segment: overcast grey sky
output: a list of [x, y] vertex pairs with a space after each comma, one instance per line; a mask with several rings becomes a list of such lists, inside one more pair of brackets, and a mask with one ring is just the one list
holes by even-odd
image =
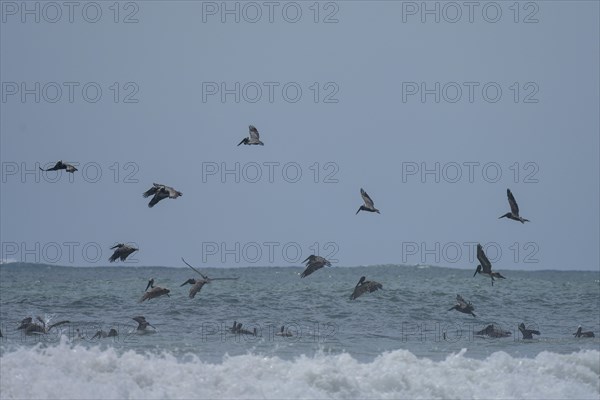
[[[495, 269], [600, 269], [599, 3], [595, 1], [477, 2], [261, 2], [140, 1], [134, 2], [3, 2], [0, 33], [2, 98], [0, 115], [2, 178], [0, 198], [2, 259], [68, 265], [107, 265], [111, 244], [134, 242], [140, 249], [125, 266], [148, 265], [182, 266], [180, 256], [203, 266], [294, 265], [316, 251], [343, 266], [382, 264], [426, 264], [475, 269], [474, 243], [484, 243]], [[150, 210], [141, 194], [157, 181], [184, 192], [181, 198], [164, 200]], [[511, 189], [528, 224], [497, 218], [509, 210], [505, 189]], [[74, 175], [39, 172], [59, 159], [79, 165]], [[249, 124], [256, 125], [266, 146], [236, 146], [247, 133]], [[362, 186], [371, 196], [382, 214], [355, 212], [362, 203], [359, 191]]]

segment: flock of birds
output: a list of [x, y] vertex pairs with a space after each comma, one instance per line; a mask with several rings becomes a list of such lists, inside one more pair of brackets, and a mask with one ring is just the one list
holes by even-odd
[[[147, 207], [153, 208], [160, 201], [168, 198], [175, 199], [183, 195], [183, 193], [171, 187], [162, 184], [154, 183], [152, 187], [143, 193], [144, 198], [152, 197]], [[47, 334], [52, 328], [71, 322], [63, 321], [48, 325], [39, 315], [36, 321], [29, 317], [22, 320], [20, 326], [16, 329], [21, 329], [27, 334]], [[493, 287], [495, 279], [506, 279], [498, 272], [492, 271], [492, 265], [485, 253], [482, 245], [477, 244], [477, 258], [479, 262], [473, 276], [480, 274], [489, 276]], [[235, 280], [239, 278], [209, 278], [191, 265], [182, 258], [182, 262], [202, 277], [197, 279], [190, 278], [179, 286], [190, 285], [189, 298], [193, 299], [200, 291], [204, 285], [215, 280]], [[349, 299], [354, 300], [366, 293], [370, 293], [382, 289], [383, 285], [379, 282], [366, 280], [366, 276], [361, 276]], [[305, 266], [305, 270], [300, 274], [301, 279], [306, 277], [326, 266], [331, 266], [331, 262], [323, 257], [316, 255], [311, 255], [302, 262]], [[119, 243], [110, 248], [114, 251], [108, 262], [125, 261], [127, 257], [139, 249], [123, 243]], [[154, 286], [154, 278], [149, 280], [143, 295], [138, 302], [142, 302], [165, 295], [169, 296], [170, 290], [159, 286]], [[518, 205], [510, 189], [506, 189], [510, 211], [498, 218], [506, 218], [524, 223], [530, 221], [520, 216]], [[509, 337], [511, 333], [492, 324], [474, 334], [491, 337]], [[457, 294], [456, 304], [447, 311], [455, 310], [475, 317], [473, 305]], [[249, 125], [249, 136], [242, 139], [237, 145], [264, 145], [256, 127]], [[364, 204], [360, 206], [356, 213], [363, 211], [381, 214], [379, 210], [374, 206], [374, 202], [365, 190], [361, 188], [360, 193]], [[40, 167], [41, 171], [53, 171], [64, 170], [70, 173], [78, 171], [76, 167], [60, 160], [52, 167], [44, 170]], [[257, 335], [256, 328], [251, 331], [243, 328], [241, 322], [234, 321], [230, 332], [236, 334]], [[540, 335], [539, 330], [527, 329], [522, 322], [518, 327], [524, 339], [530, 339], [535, 335]], [[138, 323], [137, 332], [145, 332], [148, 326], [155, 328], [142, 316], [131, 318]], [[96, 333], [93, 338], [100, 338], [117, 336], [118, 332], [112, 328], [108, 333], [101, 330]], [[580, 325], [573, 335], [577, 337], [594, 337], [594, 333], [590, 331], [584, 332]], [[282, 327], [277, 336], [292, 336], [292, 333]]]

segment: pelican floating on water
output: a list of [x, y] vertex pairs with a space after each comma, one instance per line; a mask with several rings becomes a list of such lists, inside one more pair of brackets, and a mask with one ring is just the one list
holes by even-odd
[[65, 163], [61, 160], [59, 160], [54, 166], [45, 170], [40, 167], [38, 168], [41, 170], [45, 172], [49, 171], [66, 170], [66, 172], [73, 173], [78, 170], [75, 166], [71, 165], [72, 164]]
[[171, 187], [161, 184], [153, 183], [153, 187], [143, 193], [143, 197], [146, 198], [153, 195], [153, 197], [147, 206], [151, 208], [155, 205], [160, 201], [167, 198], [175, 199], [182, 196], [182, 192], [180, 192]]
[[377, 290], [382, 289], [382, 284], [375, 281], [365, 281], [366, 277], [362, 276], [356, 286], [350, 298], [352, 300], [356, 299], [365, 293], [369, 293]]
[[237, 146], [242, 145], [240, 144], [249, 145], [264, 145], [264, 143], [263, 142], [259, 140], [259, 133], [257, 129], [252, 125], [249, 125], [249, 137], [245, 137]]
[[498, 272], [492, 272], [492, 267], [491, 263], [485, 254], [485, 253], [481, 244], [477, 244], [477, 257], [480, 263], [477, 267], [473, 277], [478, 274], [485, 274], [490, 276], [493, 287], [494, 282], [494, 278], [506, 279]]
[[110, 258], [109, 257], [109, 262], [113, 262], [117, 260], [118, 259], [120, 259], [120, 261], [125, 261], [128, 256], [134, 252], [140, 250], [134, 247], [121, 243], [118, 244], [110, 248], [114, 250], [114, 252]]
[[594, 333], [591, 331], [582, 332], [582, 328], [583, 327], [579, 326], [576, 333], [572, 334], [576, 337], [595, 337]]
[[373, 201], [367, 193], [361, 188], [360, 191], [362, 197], [365, 205], [361, 205], [359, 209], [357, 211], [355, 215], [362, 210], [364, 211], [380, 213], [380, 211], [374, 207], [374, 203]]
[[475, 333], [475, 335], [482, 336], [486, 336], [490, 337], [495, 338], [507, 337], [512, 335], [510, 331], [506, 331], [494, 326], [495, 325], [491, 324], [487, 326], [486, 327], [486, 328]]
[[457, 295], [456, 298], [457, 304], [447, 311], [456, 310], [463, 313], [470, 314], [474, 317], [476, 317], [476, 316], [473, 312], [474, 308], [472, 304], [469, 302], [468, 303], [459, 295]]
[[305, 259], [302, 263], [306, 263], [306, 268], [299, 277], [303, 278], [311, 274], [321, 268], [325, 266], [331, 266], [331, 263], [323, 257], [314, 255], [311, 255]]
[[118, 336], [118, 332], [113, 328], [111, 328], [108, 333], [102, 330], [97, 331], [95, 335], [91, 339], [100, 338], [114, 337]]
[[510, 189], [507, 189], [507, 195], [511, 211], [499, 217], [498, 219], [504, 218], [505, 217], [516, 221], [520, 221], [523, 225], [526, 222], [530, 222], [530, 221], [519, 216], [519, 208], [517, 203]]
[[148, 322], [146, 320], [144, 316], [139, 316], [131, 318], [138, 323], [138, 328], [137, 326], [136, 331], [145, 331], [148, 326], [149, 326], [155, 329], [156, 331], [156, 328]]
[[541, 335], [541, 334], [538, 330], [526, 329], [526, 328], [524, 323], [520, 323], [518, 327], [518, 328], [521, 333], [523, 337], [523, 339], [533, 339], [533, 334], [537, 335]]
[[234, 333], [250, 335], [257, 336], [257, 329], [256, 327], [251, 331], [244, 329], [242, 329], [242, 323], [238, 323], [237, 325]]
[[277, 336], [288, 337], [292, 337], [293, 335], [289, 330], [285, 330], [283, 325], [282, 324], [280, 331], [274, 334]]
[[182, 261], [190, 268], [197, 273], [203, 278], [201, 279], [192, 279], [194, 278], [189, 279], [179, 286], [183, 286], [187, 284], [191, 284], [192, 286], [189, 292], [189, 298], [194, 298], [197, 293], [201, 290], [204, 285], [211, 282], [215, 280], [237, 280], [239, 277], [229, 278], [210, 278], [202, 273], [198, 270], [185, 261], [182, 256]]

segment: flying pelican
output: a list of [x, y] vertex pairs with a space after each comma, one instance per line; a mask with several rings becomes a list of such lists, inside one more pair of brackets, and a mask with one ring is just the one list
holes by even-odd
[[155, 329], [157, 329], [155, 327], [148, 322], [146, 320], [144, 316], [139, 316], [132, 318], [132, 319], [138, 323], [137, 331], [145, 331], [148, 326], [150, 326]]
[[58, 322], [54, 324], [48, 325], [47, 326], [46, 322], [39, 316], [35, 318], [40, 322], [40, 324], [33, 322], [32, 318], [28, 317], [22, 320], [20, 326], [16, 329], [23, 329], [26, 335], [33, 334], [47, 334], [52, 328], [71, 322], [67, 320]]
[[380, 213], [380, 211], [374, 207], [374, 203], [368, 194], [361, 188], [360, 191], [362, 197], [365, 204], [360, 206], [355, 215], [362, 210], [364, 211], [375, 212]]
[[488, 275], [491, 277], [492, 287], [494, 283], [494, 278], [498, 278], [505, 279], [499, 272], [492, 272], [492, 266], [489, 260], [485, 254], [482, 246], [479, 243], [477, 246], [477, 257], [480, 263], [477, 268], [473, 276], [479, 273]]
[[63, 169], [67, 171], [65, 172], [73, 173], [78, 170], [75, 166], [71, 165], [72, 164], [65, 163], [61, 160], [59, 160], [54, 166], [45, 170], [40, 167], [38, 168], [41, 170], [46, 172], [48, 171], [52, 171], [61, 170]]
[[281, 326], [281, 328], [279, 332], [275, 333], [276, 336], [289, 337], [293, 336], [293, 334], [288, 330], [284, 330], [284, 326]]
[[457, 304], [447, 311], [456, 310], [463, 313], [470, 314], [474, 317], [476, 317], [476, 316], [473, 312], [474, 308], [472, 304], [469, 302], [468, 303], [459, 295], [457, 295], [456, 298]]
[[155, 287], [154, 287], [150, 290], [145, 292], [141, 299], [138, 301], [140, 302], [162, 296], [162, 295], [166, 295], [169, 297], [170, 290], [165, 288], [162, 288], [158, 286], [157, 286]]
[[526, 328], [524, 323], [520, 323], [522, 324], [519, 324], [518, 328], [521, 333], [523, 337], [523, 339], [533, 339], [533, 334], [537, 335], [541, 335], [541, 333], [537, 330], [526, 329]]
[[519, 221], [523, 224], [526, 222], [530, 222], [530, 221], [519, 216], [519, 208], [515, 199], [510, 189], [507, 189], [507, 195], [509, 203], [511, 210], [512, 211], [503, 215], [498, 218], [499, 219], [506, 217], [513, 220], [518, 221]]
[[591, 331], [582, 332], [582, 328], [583, 327], [579, 326], [576, 333], [572, 334], [576, 337], [595, 337], [594, 333]]
[[175, 199], [180, 196], [182, 196], [182, 192], [180, 192], [171, 187], [161, 184], [153, 183], [153, 187], [143, 193], [143, 197], [146, 198], [153, 195], [153, 197], [147, 206], [151, 208], [155, 205], [160, 201], [164, 199], [169, 198]]
[[372, 292], [382, 288], [382, 284], [375, 281], [365, 281], [366, 277], [362, 276], [356, 286], [350, 298], [352, 300], [353, 300], [368, 292]]
[[204, 285], [211, 282], [215, 280], [237, 280], [239, 277], [229, 278], [210, 278], [202, 273], [185, 261], [182, 256], [182, 261], [189, 267], [197, 273], [203, 278], [201, 279], [192, 279], [194, 278], [189, 279], [179, 286], [183, 286], [187, 284], [191, 284], [192, 286], [189, 292], [189, 298], [194, 298], [197, 293], [201, 290]]
[[489, 325], [485, 328], [475, 333], [475, 335], [482, 336], [488, 336], [494, 338], [507, 337], [512, 335], [510, 331], [506, 331], [496, 327], [492, 324]]
[[113, 262], [120, 258], [121, 261], [125, 261], [128, 256], [134, 252], [140, 250], [138, 249], [133, 247], [122, 243], [120, 243], [116, 245], [110, 248], [110, 249], [114, 249], [114, 253], [112, 255], [109, 259], [109, 262]]
[[264, 145], [264, 143], [263, 142], [259, 140], [259, 133], [257, 129], [252, 125], [250, 125], [249, 128], [249, 137], [245, 137], [238, 145], [238, 146], [242, 144], [247, 145]]
[[306, 264], [306, 268], [302, 273], [300, 277], [303, 278], [311, 274], [321, 268], [325, 266], [331, 266], [331, 263], [323, 257], [314, 255], [311, 255], [302, 262]]

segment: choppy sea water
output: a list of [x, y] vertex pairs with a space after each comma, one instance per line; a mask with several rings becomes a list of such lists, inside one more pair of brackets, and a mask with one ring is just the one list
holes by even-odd
[[[346, 268], [326, 267], [301, 280], [302, 268], [260, 268], [202, 269], [209, 277], [240, 277], [231, 281], [215, 281], [205, 285], [193, 300], [188, 298], [189, 286], [179, 285], [196, 274], [188, 268], [142, 267], [63, 267], [14, 263], [0, 266], [0, 372], [0, 398], [15, 398], [537, 398], [600, 398], [600, 272], [522, 271], [502, 271], [507, 278], [491, 286], [489, 279], [467, 270], [392, 265]], [[51, 323], [67, 319], [71, 322], [45, 335], [25, 336], [16, 328], [22, 318], [39, 316]], [[383, 290], [367, 294], [353, 301], [348, 298], [361, 275], [383, 284]], [[138, 303], [150, 278], [159, 286], [171, 289], [170, 295]], [[474, 335], [490, 323], [512, 332], [511, 337], [492, 339]], [[457, 293], [473, 303], [477, 317], [451, 311]], [[131, 318], [142, 314], [156, 328], [156, 332], [139, 335]], [[522, 322], [542, 333], [533, 340], [523, 340], [516, 326]], [[242, 322], [245, 329], [257, 328], [257, 336], [234, 334], [228, 331], [234, 321]], [[596, 333], [596, 338], [585, 339], [572, 336], [579, 325]], [[91, 339], [97, 330], [118, 330], [117, 338]], [[292, 333], [291, 337], [276, 336], [282, 324]]]

